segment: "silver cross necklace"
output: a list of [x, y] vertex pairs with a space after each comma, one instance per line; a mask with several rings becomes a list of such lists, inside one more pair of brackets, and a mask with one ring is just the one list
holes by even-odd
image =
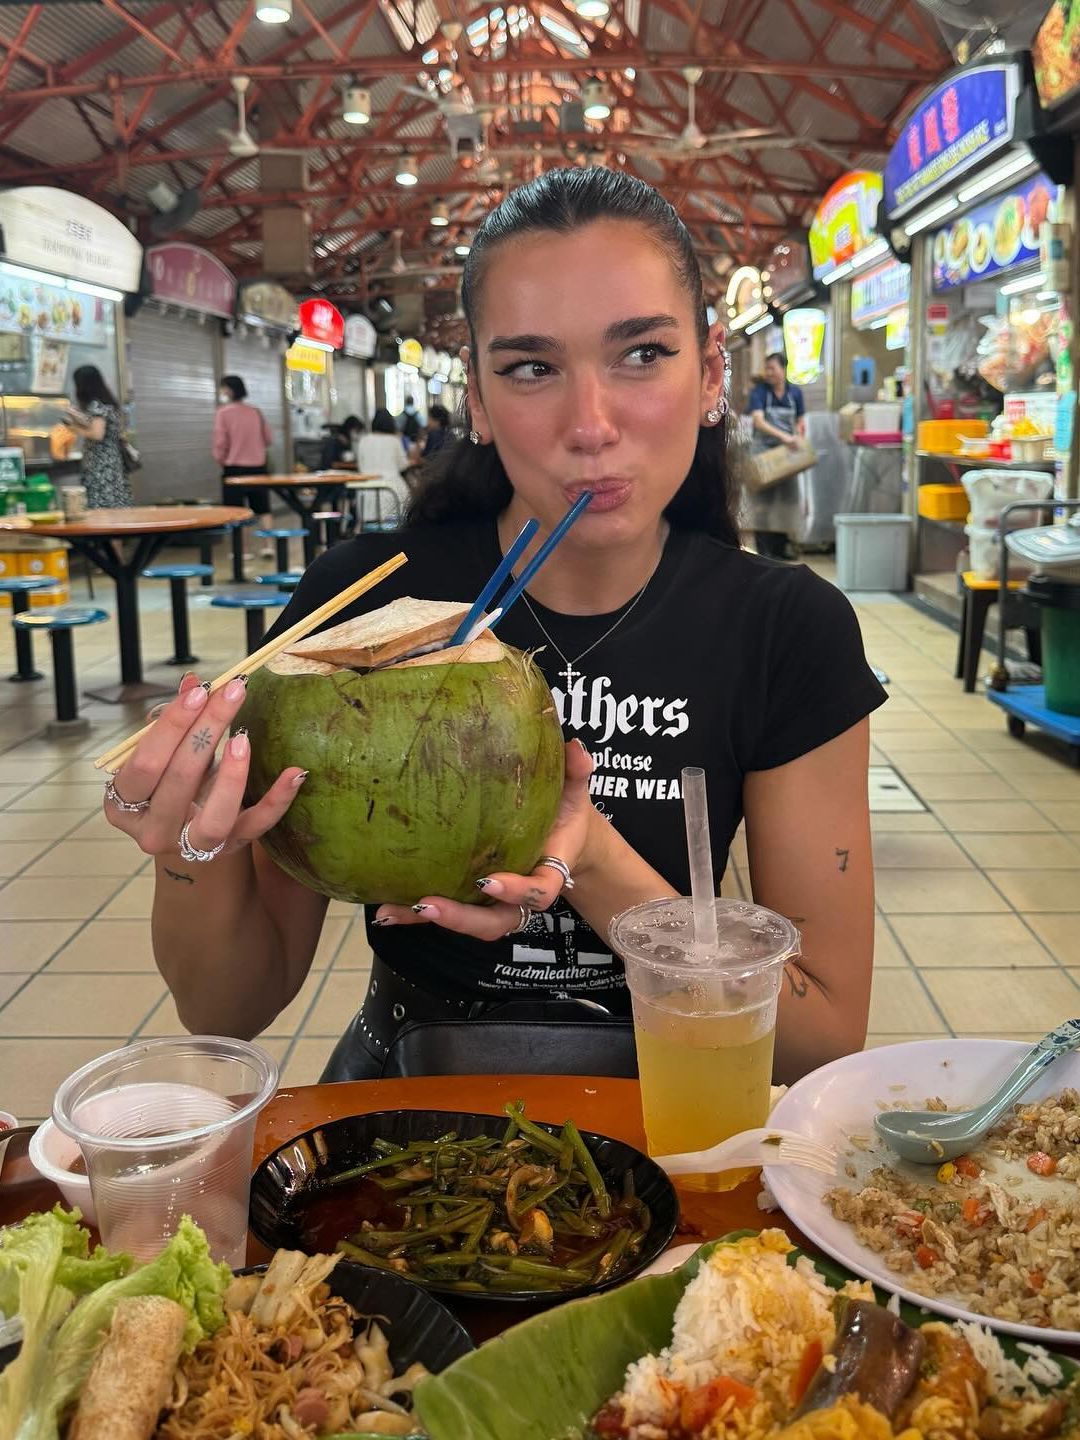
[[568, 694], [578, 678], [584, 678], [584, 672], [575, 670], [575, 666], [609, 637], [627, 619], [644, 595], [656, 573], [660, 563], [659, 559], [644, 584], [611, 626], [598, 638], [572, 659], [568, 658], [551, 636], [534, 609], [527, 594], [523, 591], [521, 596], [538, 629], [563, 662], [564, 668], [555, 673], [564, 680]]

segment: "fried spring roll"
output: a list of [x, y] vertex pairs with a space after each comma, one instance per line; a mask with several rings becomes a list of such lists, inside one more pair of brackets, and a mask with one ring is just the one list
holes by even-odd
[[84, 1384], [77, 1409], [67, 1432], [67, 1440], [150, 1440], [169, 1395], [180, 1354], [187, 1316], [183, 1306], [163, 1297], [143, 1295], [118, 1302], [109, 1331]]

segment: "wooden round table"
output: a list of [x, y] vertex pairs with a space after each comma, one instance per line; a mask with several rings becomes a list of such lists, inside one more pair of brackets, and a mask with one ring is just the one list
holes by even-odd
[[[308, 532], [303, 541], [305, 566], [315, 558], [317, 540], [314, 516], [316, 511], [337, 508], [346, 485], [359, 481], [377, 479], [375, 475], [359, 475], [354, 471], [322, 471], [272, 475], [254, 475], [229, 477], [225, 482], [226, 487], [235, 487], [249, 492], [261, 488], [270, 490], [295, 512]], [[303, 496], [303, 491], [314, 491], [314, 497], [308, 503]]]
[[143, 675], [137, 587], [139, 576], [169, 539], [188, 533], [227, 528], [250, 518], [252, 511], [243, 507], [199, 505], [191, 506], [153, 506], [90, 510], [79, 520], [64, 520], [42, 525], [27, 525], [23, 517], [0, 517], [0, 530], [15, 529], [42, 537], [63, 539], [111, 578], [116, 586], [117, 617], [122, 683], [85, 692], [91, 698], [111, 703], [140, 703], [172, 693], [173, 687], [145, 683]]
[[[499, 1114], [507, 1101], [524, 1099], [530, 1118], [559, 1125], [571, 1117], [581, 1129], [608, 1135], [645, 1149], [638, 1081], [580, 1076], [495, 1075], [491, 1076], [442, 1076], [319, 1085], [280, 1090], [260, 1116], [255, 1140], [254, 1165], [291, 1138], [304, 1131], [350, 1115], [397, 1109], [440, 1109]], [[674, 1244], [702, 1241], [736, 1230], [775, 1225], [786, 1230], [798, 1244], [812, 1248], [781, 1214], [763, 1216], [756, 1206], [759, 1185], [752, 1180], [729, 1192], [707, 1193], [690, 1190], [676, 1181], [682, 1216]], [[56, 1188], [36, 1175], [26, 1157], [26, 1139], [16, 1136], [10, 1143], [0, 1183], [0, 1223], [12, 1223], [34, 1210], [47, 1209], [62, 1198]], [[480, 1301], [455, 1301], [452, 1306], [478, 1342], [521, 1320], [530, 1310]], [[259, 1263], [269, 1258], [267, 1250], [250, 1236], [248, 1263]]]

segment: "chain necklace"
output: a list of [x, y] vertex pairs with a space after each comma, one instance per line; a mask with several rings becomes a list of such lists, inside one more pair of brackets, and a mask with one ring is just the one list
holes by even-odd
[[611, 626], [598, 638], [571, 660], [565, 654], [546, 629], [533, 607], [527, 594], [523, 591], [521, 596], [538, 629], [555, 651], [563, 662], [565, 668], [555, 673], [565, 680], [567, 694], [571, 691], [576, 680], [584, 677], [584, 672], [576, 671], [573, 667], [614, 633], [629, 616], [641, 600], [655, 575], [660, 563], [660, 559], [641, 588]]

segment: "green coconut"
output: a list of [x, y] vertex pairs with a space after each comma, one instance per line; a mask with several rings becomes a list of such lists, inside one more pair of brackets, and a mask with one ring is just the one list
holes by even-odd
[[460, 660], [461, 648], [364, 672], [286, 655], [253, 674], [237, 724], [247, 726], [252, 747], [247, 803], [261, 796], [286, 766], [301, 766], [310, 773], [283, 819], [262, 838], [268, 853], [284, 871], [316, 892], [347, 902], [411, 904], [426, 893], [474, 903], [482, 898], [474, 881], [491, 872], [528, 873], [536, 864], [560, 802], [563, 780], [563, 740], [551, 692], [531, 658], [487, 636], [467, 653], [490, 658]]

